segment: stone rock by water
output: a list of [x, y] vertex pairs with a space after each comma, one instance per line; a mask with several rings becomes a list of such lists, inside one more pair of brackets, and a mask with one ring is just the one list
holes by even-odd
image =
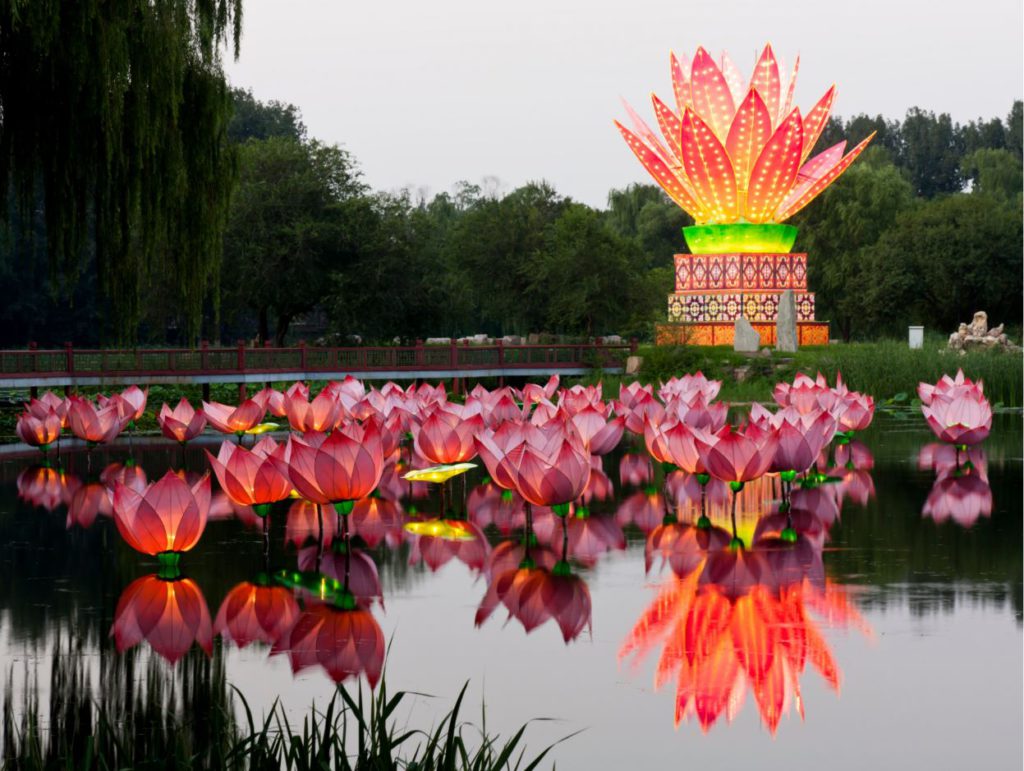
[[987, 314], [983, 311], [979, 311], [974, 314], [971, 324], [961, 323], [958, 330], [950, 335], [947, 346], [948, 350], [957, 351], [962, 355], [971, 350], [999, 350], [1007, 352], [1020, 352], [1020, 347], [1012, 343], [1003, 331], [1004, 324], [989, 329]]
[[760, 336], [747, 319], [740, 317], [735, 321], [734, 330], [734, 350], [738, 352], [758, 352], [760, 345]]
[[786, 289], [780, 297], [776, 325], [776, 350], [784, 352], [796, 352], [798, 345], [795, 298], [792, 290]]

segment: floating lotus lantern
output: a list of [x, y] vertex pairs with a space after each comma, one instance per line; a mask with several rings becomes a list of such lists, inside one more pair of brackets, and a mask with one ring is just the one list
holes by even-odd
[[183, 445], [200, 435], [206, 427], [207, 420], [203, 410], [196, 411], [184, 396], [172, 410], [165, 402], [157, 416], [157, 421], [164, 436], [174, 440]]
[[115, 484], [113, 499], [113, 512], [116, 525], [124, 540], [137, 551], [156, 556], [161, 563], [162, 573], [169, 577], [176, 576], [180, 554], [193, 548], [198, 541], [205, 527], [210, 508], [211, 492], [209, 475], [205, 473], [197, 483], [190, 485], [173, 471], [168, 471], [160, 480], [139, 491], [122, 483]]
[[205, 451], [221, 487], [231, 500], [242, 506], [251, 506], [257, 515], [264, 518], [269, 514], [272, 504], [288, 498], [292, 490], [292, 484], [288, 474], [283, 473], [285, 445], [278, 445], [270, 436], [259, 441], [250, 451], [229, 441], [223, 442], [216, 457]]
[[44, 453], [49, 449], [50, 444], [59, 438], [62, 428], [61, 419], [55, 411], [50, 410], [39, 416], [27, 411], [18, 417], [16, 428], [16, 432], [21, 440], [30, 446], [34, 446]]

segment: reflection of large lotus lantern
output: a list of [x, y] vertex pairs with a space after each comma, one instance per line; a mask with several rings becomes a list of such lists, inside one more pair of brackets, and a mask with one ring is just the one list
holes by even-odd
[[209, 656], [212, 652], [212, 630], [209, 611], [199, 587], [192, 581], [186, 578], [170, 581], [164, 580], [153, 574], [135, 580], [122, 593], [115, 611], [115, 620], [111, 631], [118, 651], [122, 652], [146, 640], [158, 654], [174, 664], [197, 642]]
[[336, 683], [364, 673], [371, 687], [375, 686], [382, 672], [385, 647], [383, 632], [369, 610], [361, 608], [340, 609], [327, 604], [310, 603], [287, 635], [276, 643], [272, 653], [287, 652], [294, 672], [320, 665]]
[[289, 633], [299, 614], [299, 608], [291, 590], [280, 586], [269, 586], [243, 581], [230, 590], [221, 605], [214, 623], [214, 633], [232, 641], [241, 649], [256, 641], [272, 645]]
[[[785, 252], [792, 246], [796, 228], [776, 225], [798, 212], [839, 176], [866, 147], [870, 136], [844, 156], [845, 140], [809, 158], [827, 122], [837, 90], [832, 86], [805, 116], [792, 104], [799, 59], [784, 87], [779, 66], [770, 45], [764, 48], [747, 85], [726, 53], [717, 61], [703, 48], [698, 48], [691, 65], [672, 54], [671, 70], [676, 110], [652, 96], [660, 137], [627, 105], [634, 131], [615, 123], [635, 154], [655, 180], [679, 206], [691, 214], [700, 227], [687, 229], [687, 240], [694, 253], [750, 251]], [[742, 228], [720, 226], [744, 223]]]

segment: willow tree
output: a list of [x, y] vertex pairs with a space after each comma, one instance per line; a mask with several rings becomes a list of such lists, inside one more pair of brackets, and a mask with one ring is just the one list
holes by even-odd
[[231, 110], [230, 96], [221, 67], [222, 50], [238, 51], [242, 0], [0, 0], [0, 184], [24, 215], [42, 200], [42, 220], [51, 270], [75, 281], [86, 270], [95, 269], [108, 335], [124, 340], [133, 338], [147, 291], [173, 292], [182, 310], [182, 320], [193, 339], [198, 332], [210, 283], [216, 281], [235, 162], [226, 132]]

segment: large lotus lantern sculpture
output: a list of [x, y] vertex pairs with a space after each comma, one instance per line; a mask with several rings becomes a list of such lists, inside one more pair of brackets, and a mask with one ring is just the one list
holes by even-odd
[[845, 171], [871, 140], [873, 134], [845, 154], [845, 140], [810, 156], [827, 123], [837, 89], [833, 85], [805, 115], [792, 103], [800, 58], [784, 86], [779, 64], [770, 45], [766, 45], [747, 84], [727, 53], [717, 61], [703, 48], [698, 48], [691, 63], [673, 53], [670, 60], [676, 110], [652, 94], [660, 137], [626, 104], [633, 131], [615, 122], [632, 150], [661, 188], [698, 223], [683, 232], [694, 254], [718, 252], [787, 252], [793, 245], [797, 229], [780, 223], [797, 213]]

